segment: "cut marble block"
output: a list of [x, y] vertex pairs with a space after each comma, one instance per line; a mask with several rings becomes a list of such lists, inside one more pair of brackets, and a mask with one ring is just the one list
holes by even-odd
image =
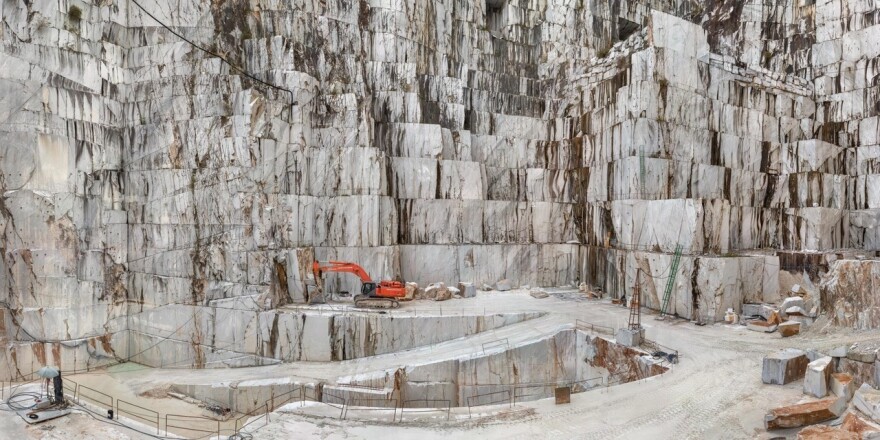
[[867, 384], [862, 384], [854, 394], [853, 399], [854, 406], [866, 415], [876, 422], [880, 422], [880, 391]]
[[806, 368], [809, 361], [808, 361], [805, 351], [790, 348], [781, 350], [765, 357], [763, 361], [762, 378], [763, 383], [768, 384], [776, 384], [783, 385], [793, 381], [804, 377]]
[[804, 393], [819, 398], [825, 397], [828, 393], [829, 384], [831, 381], [831, 375], [833, 372], [833, 359], [829, 356], [825, 356], [810, 362], [807, 366], [804, 379]]
[[831, 376], [830, 388], [832, 393], [848, 402], [851, 400], [855, 391], [855, 387], [852, 376], [846, 373], [833, 373]]
[[836, 397], [826, 398], [826, 399], [783, 407], [773, 409], [765, 416], [764, 423], [767, 430], [794, 428], [813, 424], [833, 419], [839, 417], [846, 409], [846, 404], [843, 400]]

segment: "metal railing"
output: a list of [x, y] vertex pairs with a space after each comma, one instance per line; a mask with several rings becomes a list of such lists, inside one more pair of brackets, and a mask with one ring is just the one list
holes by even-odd
[[[503, 390], [499, 391], [482, 393], [467, 397], [468, 411], [469, 417], [471, 417], [471, 408], [476, 407], [497, 404], [507, 401], [511, 407], [513, 404], [512, 395], [510, 390]], [[480, 400], [485, 397], [489, 397], [488, 401], [482, 402]], [[474, 403], [474, 399], [478, 399], [476, 403]]]
[[160, 416], [158, 412], [131, 403], [118, 399], [116, 401], [116, 413], [119, 415], [127, 414], [127, 416], [133, 417], [143, 422], [155, 424], [157, 435], [160, 433]]
[[602, 333], [612, 335], [616, 334], [616, 330], [611, 327], [602, 325], [594, 324], [583, 320], [577, 319], [575, 322], [575, 328], [579, 330], [596, 333]]
[[[192, 416], [176, 414], [166, 414], [165, 421], [166, 432], [168, 432], [173, 428], [182, 432], [188, 432], [186, 431], [201, 433], [195, 437], [202, 438], [212, 435], [220, 436], [221, 428], [221, 421], [199, 416]], [[202, 423], [201, 427], [192, 427], [196, 423]]]
[[[82, 385], [78, 385], [78, 401], [81, 401], [83, 397], [97, 404], [103, 405], [109, 409], [114, 409], [114, 400], [112, 396], [92, 388]], [[101, 397], [94, 397], [99, 396]]]
[[282, 406], [293, 400], [294, 396], [298, 395], [301, 402], [305, 401], [304, 391], [304, 387], [302, 385], [298, 385], [297, 387], [291, 390], [281, 394], [277, 395], [273, 395], [266, 403], [270, 411]]
[[[398, 398], [386, 399], [375, 398], [355, 399], [346, 399], [343, 412], [341, 419], [345, 419], [349, 411], [393, 411], [392, 422], [396, 420], [397, 414], [397, 409], [399, 406], [399, 402]], [[393, 406], [389, 407], [387, 403], [393, 403]], [[381, 406], [376, 406], [379, 404], [385, 404]]]
[[[346, 410], [347, 400], [345, 397], [326, 391], [322, 391], [322, 399], [320, 402], [328, 405], [332, 407], [340, 409], [340, 413], [339, 417], [341, 420], [344, 416]], [[329, 402], [325, 399], [328, 398], [335, 400], [337, 402]]]
[[[239, 434], [241, 430], [255, 422], [261, 420], [265, 420], [265, 424], [261, 425], [260, 428], [269, 424], [269, 415], [270, 411], [269, 403], [265, 403], [265, 404], [239, 417], [235, 420], [234, 429], [234, 434]], [[265, 418], [255, 416], [260, 415], [259, 411], [264, 411]], [[246, 420], [250, 418], [252, 420]]]
[[[409, 400], [405, 400], [401, 408], [400, 420], [402, 423], [405, 412], [416, 413], [436, 412], [445, 411], [447, 422], [450, 418], [451, 408], [451, 401], [442, 399], [413, 399]], [[412, 406], [419, 403], [423, 403], [423, 406]], [[441, 404], [438, 407], [437, 404]]]

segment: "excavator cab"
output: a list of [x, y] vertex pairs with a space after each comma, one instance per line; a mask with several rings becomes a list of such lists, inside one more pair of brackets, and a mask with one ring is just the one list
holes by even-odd
[[376, 297], [376, 292], [377, 284], [373, 282], [363, 282], [361, 291], [362, 295], [369, 297]]

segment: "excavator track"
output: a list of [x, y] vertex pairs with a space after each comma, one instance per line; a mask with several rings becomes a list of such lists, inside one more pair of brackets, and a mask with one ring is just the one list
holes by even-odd
[[359, 295], [354, 298], [354, 305], [359, 308], [382, 309], [394, 309], [399, 307], [399, 302], [393, 298], [371, 297], [363, 295]]

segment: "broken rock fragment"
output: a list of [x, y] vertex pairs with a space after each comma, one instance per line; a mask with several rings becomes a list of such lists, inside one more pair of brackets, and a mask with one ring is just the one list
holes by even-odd
[[867, 421], [861, 417], [850, 411], [845, 417], [840, 427], [842, 430], [854, 433], [863, 439], [880, 437], [880, 425]]
[[511, 281], [507, 279], [502, 279], [504, 280], [501, 280], [496, 283], [495, 290], [502, 291], [508, 291], [512, 289], [512, 283]]
[[855, 393], [853, 399], [854, 406], [866, 415], [876, 422], [880, 422], [880, 391], [867, 384], [863, 384]]
[[872, 363], [876, 360], [878, 348], [876, 344], [868, 343], [863, 343], [861, 344], [857, 343], [848, 348], [846, 357], [852, 360], [865, 363]]
[[414, 282], [407, 282], [405, 286], [405, 295], [404, 299], [410, 300], [415, 298], [418, 290], [418, 284]]
[[793, 381], [804, 377], [806, 367], [808, 363], [808, 361], [805, 351], [790, 348], [781, 350], [765, 357], [763, 361], [762, 378], [763, 383], [768, 384], [778, 384], [783, 385]]
[[790, 337], [799, 334], [800, 328], [800, 323], [795, 321], [788, 321], [778, 325], [777, 329], [782, 337]]
[[798, 296], [789, 297], [784, 299], [779, 309], [787, 312], [788, 308], [797, 307], [802, 309], [806, 306], [803, 298]]
[[530, 295], [534, 298], [539, 299], [547, 298], [549, 296], [545, 291], [536, 289], [530, 291]]
[[815, 401], [776, 408], [770, 411], [765, 417], [765, 428], [768, 430], [795, 428], [818, 423], [836, 418], [843, 414], [846, 408], [845, 402], [841, 399], [835, 397], [831, 397]]
[[798, 433], [797, 438], [799, 440], [860, 440], [861, 438], [858, 434], [847, 431], [841, 428], [824, 425], [817, 425], [813, 426], [809, 426], [803, 429]]
[[441, 282], [442, 283], [433, 283], [429, 285], [425, 288], [424, 298], [427, 299], [442, 301], [450, 298], [451, 296], [445, 284]]
[[747, 329], [754, 331], [767, 333], [771, 333], [777, 329], [777, 325], [768, 323], [768, 322], [760, 320], [751, 320], [746, 322]]

